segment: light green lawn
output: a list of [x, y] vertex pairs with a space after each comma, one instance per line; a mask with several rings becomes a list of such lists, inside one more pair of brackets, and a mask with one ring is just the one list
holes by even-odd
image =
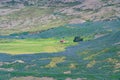
[[48, 39], [21, 39], [17, 40], [19, 39], [15, 39], [9, 40], [11, 39], [5, 40], [0, 40], [0, 53], [6, 53], [15, 55], [18, 54], [25, 54], [40, 53], [45, 52], [50, 53], [64, 51], [66, 47], [77, 44], [72, 42], [72, 38], [66, 38], [67, 43], [66, 41], [66, 43], [62, 43], [58, 42], [61, 40], [59, 39], [50, 38]]

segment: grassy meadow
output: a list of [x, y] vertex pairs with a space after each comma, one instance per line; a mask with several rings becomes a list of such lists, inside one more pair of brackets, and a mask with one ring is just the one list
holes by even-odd
[[71, 46], [76, 44], [77, 43], [73, 43], [72, 38], [67, 38], [65, 39], [66, 43], [60, 43], [60, 39], [51, 38], [48, 38], [44, 39], [6, 39], [8, 40], [1, 39], [0, 42], [0, 47], [1, 45], [0, 50], [1, 53], [16, 54], [24, 54], [37, 53], [46, 52], [50, 53], [64, 51], [66, 47]]

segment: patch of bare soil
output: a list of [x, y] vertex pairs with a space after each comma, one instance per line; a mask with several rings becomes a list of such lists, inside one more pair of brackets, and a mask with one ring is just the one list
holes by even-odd
[[43, 77], [41, 78], [29, 76], [27, 77], [15, 77], [9, 80], [55, 80], [55, 79], [48, 77]]

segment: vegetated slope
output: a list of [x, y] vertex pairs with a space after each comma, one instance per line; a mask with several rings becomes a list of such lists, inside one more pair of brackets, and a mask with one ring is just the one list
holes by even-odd
[[[1, 55], [0, 59], [1, 63], [0, 67], [2, 72], [0, 74], [2, 77], [0, 75], [0, 79], [4, 80], [12, 78], [14, 79], [16, 79], [12, 77], [17, 77], [19, 80], [19, 77], [27, 76], [42, 77], [51, 77], [58, 80], [64, 80], [69, 77], [73, 79], [81, 78], [82, 79], [84, 78], [88, 80], [118, 80], [120, 77], [120, 58], [119, 60], [120, 54], [120, 38], [119, 21], [108, 21], [103, 24], [104, 22], [101, 27], [96, 28], [92, 25], [97, 25], [102, 23], [87, 23], [84, 27], [77, 25], [73, 27], [72, 26], [74, 25], [69, 25], [69, 28], [75, 28], [79, 29], [85, 28], [85, 30], [82, 30], [83, 32], [78, 34], [84, 36], [89, 35], [93, 33], [94, 34], [95, 32], [95, 39], [92, 38], [92, 39], [81, 42], [78, 45], [70, 47], [69, 47], [65, 50], [67, 51], [50, 54], [48, 53], [32, 54], [26, 55], [28, 54], [21, 55], [17, 55], [13, 56], [5, 54], [0, 54]], [[72, 35], [70, 34], [68, 35], [69, 32], [66, 32], [69, 30], [65, 30], [67, 31], [63, 33], [67, 36]], [[88, 28], [88, 32], [85, 27], [86, 26], [91, 28]], [[102, 35], [100, 34], [106, 34], [101, 37], [98, 35]], [[115, 22], [117, 24], [112, 24]], [[81, 34], [84, 32], [85, 34]], [[59, 37], [58, 34], [57, 37]], [[96, 33], [97, 31], [97, 35]]]
[[71, 0], [73, 1], [69, 0], [43, 0], [8, 0], [10, 1], [5, 0], [7, 1], [2, 1], [0, 2], [2, 6], [1, 8], [0, 6], [1, 11], [0, 12], [1, 16], [0, 17], [0, 35], [6, 35], [14, 33], [27, 32], [25, 31], [32, 32], [36, 32], [36, 33], [40, 31], [46, 30], [50, 28], [57, 27], [66, 24], [70, 23], [72, 24], [77, 23], [81, 23], [89, 21], [98, 21], [109, 20], [107, 21], [120, 18], [120, 11], [119, 7], [120, 1], [118, 0]]
[[20, 79], [24, 77], [26, 79], [31, 78], [27, 76], [39, 77], [35, 79], [37, 79], [40, 77], [51, 77], [58, 80], [64, 80], [69, 77], [69, 78], [76, 79], [78, 78], [90, 80], [120, 80], [120, 58], [119, 60], [120, 54], [120, 23], [119, 16], [120, 18], [119, 0], [58, 0], [60, 1], [54, 0], [25, 0], [27, 1], [21, 0], [11, 0], [14, 2], [7, 0], [3, 0], [5, 1], [0, 1], [1, 16], [0, 17], [0, 35], [9, 35], [7, 36], [0, 36], [0, 38], [5, 39], [12, 39], [17, 38], [15, 39], [34, 38], [54, 38], [61, 39], [61, 37], [70, 37], [74, 38], [76, 36], [81, 36], [84, 40], [75, 46], [68, 47], [65, 51], [61, 52], [53, 53], [49, 54], [49, 53], [32, 54], [16, 55], [10, 55], [3, 53], [0, 54], [0, 80], [9, 80]]
[[[120, 48], [120, 43], [119, 45], [120, 35], [119, 37], [120, 32], [118, 31], [119, 32], [112, 33], [109, 35], [96, 39], [92, 41], [82, 42], [77, 46], [71, 47], [69, 48], [64, 52], [53, 54], [46, 54], [48, 53], [41, 54], [23, 55], [18, 55], [14, 56], [3, 54], [6, 55], [6, 59], [1, 59], [2, 63], [1, 68], [3, 69], [1, 75], [3, 76], [1, 77], [0, 78], [3, 80], [5, 80], [12, 77], [31, 76], [42, 77], [43, 75], [43, 77], [47, 76], [55, 78], [58, 80], [63, 80], [68, 77], [76, 79], [77, 78], [85, 78], [88, 80], [99, 80], [103, 79], [110, 80], [118, 80], [120, 77], [119, 71], [120, 73], [119, 64], [120, 64], [119, 60], [120, 52], [119, 54]], [[70, 73], [66, 74], [64, 73], [68, 71], [69, 72], [70, 70]], [[10, 77], [9, 75], [10, 73]], [[1, 55], [2, 57], [2, 54]]]
[[119, 31], [120, 29], [119, 24], [120, 26], [120, 20], [114, 20], [110, 21], [104, 21], [88, 22], [80, 24], [68, 24], [55, 28], [50, 29], [45, 31], [35, 33], [25, 32], [21, 33], [17, 33], [6, 36], [0, 36], [0, 38], [18, 39], [33, 38], [57, 38], [62, 39], [64, 37], [70, 37], [74, 38], [76, 36], [80, 36], [84, 38], [90, 37], [92, 38], [96, 36], [96, 37], [100, 35], [105, 35], [110, 33], [113, 32]]

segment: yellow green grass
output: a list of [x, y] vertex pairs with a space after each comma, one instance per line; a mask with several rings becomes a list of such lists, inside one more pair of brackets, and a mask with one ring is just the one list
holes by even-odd
[[0, 42], [0, 53], [6, 53], [15, 55], [18, 54], [26, 54], [41, 53], [45, 52], [50, 53], [58, 52], [63, 51], [64, 51], [66, 47], [77, 44], [72, 42], [72, 38], [66, 38], [66, 43], [60, 43], [60, 39], [50, 38], [48, 39], [9, 39], [5, 40], [1, 39]]
[[57, 64], [60, 63], [64, 62], [66, 57], [62, 56], [64, 57], [56, 57], [52, 58], [50, 63], [45, 66], [47, 68], [52, 68], [57, 67]]

